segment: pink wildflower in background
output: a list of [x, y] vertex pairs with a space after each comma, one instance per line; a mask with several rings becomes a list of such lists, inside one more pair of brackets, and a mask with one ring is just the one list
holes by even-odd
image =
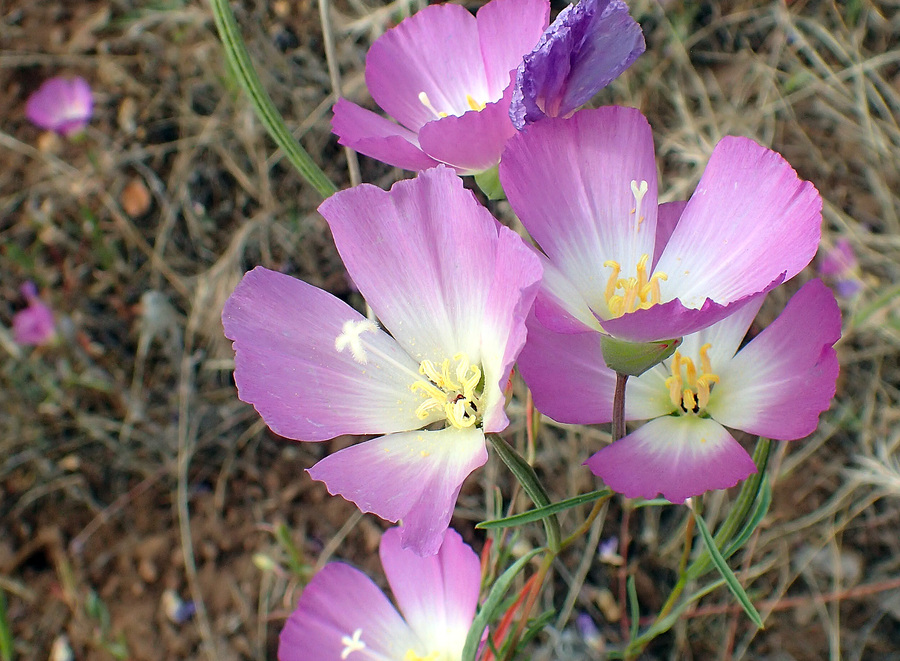
[[296, 440], [321, 441], [345, 434], [384, 434], [330, 455], [311, 468], [310, 475], [361, 508], [391, 521], [403, 520], [403, 544], [423, 555], [435, 554], [450, 519], [463, 480], [487, 459], [484, 434], [503, 430], [509, 422], [504, 412], [503, 387], [525, 339], [525, 320], [542, 274], [538, 259], [516, 234], [498, 223], [449, 168], [440, 167], [395, 184], [389, 193], [367, 184], [335, 194], [320, 206], [348, 272], [390, 335], [334, 296], [294, 278], [258, 267], [247, 274], [226, 303], [223, 315], [226, 336], [233, 340], [236, 354], [235, 378], [241, 399], [254, 405], [274, 432]]
[[39, 89], [30, 96], [26, 103], [26, 116], [32, 123], [41, 128], [53, 131], [67, 137], [81, 132], [91, 119], [93, 108], [93, 101], [91, 89], [87, 81], [80, 77], [69, 78], [63, 77], [54, 77], [44, 82]]
[[496, 166], [505, 142], [516, 132], [509, 117], [513, 75], [523, 56], [533, 48], [548, 24], [549, 4], [546, 0], [491, 0], [473, 16], [464, 7], [450, 3], [428, 6], [385, 33], [372, 44], [366, 59], [366, 82], [373, 100], [399, 124], [343, 99], [334, 106], [333, 130], [341, 144], [384, 162], [410, 170], [422, 170], [444, 162], [463, 174], [475, 174]]
[[[585, 464], [611, 488], [630, 497], [654, 498], [658, 493], [677, 504], [706, 491], [733, 486], [757, 470], [751, 458], [725, 427], [777, 440], [795, 440], [811, 434], [818, 425], [819, 414], [827, 410], [834, 395], [839, 366], [833, 345], [841, 335], [841, 316], [833, 294], [820, 280], [811, 281], [802, 287], [789, 301], [781, 315], [743, 348], [738, 349], [765, 297], [761, 294], [727, 318], [695, 334], [688, 335], [674, 356], [642, 375], [629, 380], [626, 392], [626, 418], [650, 421], [590, 457]], [[612, 400], [613, 388], [600, 391], [596, 384], [612, 382], [596, 350], [594, 363], [566, 373], [566, 383], [557, 396], [565, 398], [569, 389], [584, 389], [593, 397]], [[583, 358], [555, 355], [566, 367]]]
[[835, 243], [833, 247], [821, 253], [818, 268], [818, 274], [832, 283], [838, 296], [847, 299], [851, 299], [861, 292], [864, 286], [860, 276], [859, 264], [851, 243], [845, 238], [840, 238]]
[[640, 25], [630, 17], [626, 3], [614, 0], [582, 0], [563, 9], [532, 52], [526, 55], [519, 66], [510, 109], [510, 116], [515, 126], [520, 129], [529, 123], [548, 117], [566, 117], [570, 115], [629, 67], [646, 48]]
[[281, 634], [278, 652], [278, 661], [407, 660], [426, 660], [459, 661], [467, 634], [475, 615], [481, 580], [479, 558], [454, 529], [444, 531], [438, 554], [424, 558], [402, 548], [400, 530], [392, 527], [383, 534], [379, 550], [382, 564], [392, 592], [400, 609], [398, 613], [381, 590], [362, 572], [346, 564], [335, 562], [327, 564], [304, 589], [296, 609], [287, 621]]
[[15, 341], [20, 344], [40, 346], [52, 342], [56, 336], [56, 327], [53, 312], [38, 296], [35, 284], [29, 281], [22, 285], [20, 291], [28, 304], [26, 308], [16, 313], [13, 318], [13, 333]]

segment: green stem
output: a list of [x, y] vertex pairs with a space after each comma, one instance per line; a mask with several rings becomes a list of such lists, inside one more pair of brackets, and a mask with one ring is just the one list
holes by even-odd
[[262, 84], [253, 65], [233, 14], [227, 0], [209, 0], [219, 35], [223, 43], [226, 55], [243, 88], [249, 96], [259, 118], [272, 138], [284, 152], [288, 159], [302, 176], [325, 198], [337, 191], [336, 187], [293, 136]]

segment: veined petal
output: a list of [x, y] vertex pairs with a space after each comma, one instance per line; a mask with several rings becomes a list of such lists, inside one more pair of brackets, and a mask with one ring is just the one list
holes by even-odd
[[529, 52], [538, 42], [549, 23], [550, 3], [546, 0], [491, 0], [476, 12], [480, 45], [490, 92], [495, 99], [505, 89], [511, 85], [510, 72], [516, 69], [525, 54]]
[[422, 556], [434, 555], [439, 549], [451, 517], [462, 482], [474, 470], [486, 462], [487, 456], [483, 432], [478, 428], [456, 429], [451, 427], [438, 431], [418, 431], [393, 434], [348, 447], [328, 456], [308, 470], [312, 478], [324, 482], [332, 495], [339, 495], [354, 503], [364, 512], [371, 512], [389, 521], [403, 520], [401, 535], [402, 546]]
[[[708, 300], [698, 309], [686, 307], [677, 299], [645, 309], [640, 309], [617, 318], [602, 321], [603, 330], [617, 337], [637, 342], [647, 342], [689, 335], [713, 324], [733, 314], [754, 299], [755, 294], [752, 294], [724, 305]], [[759, 293], [763, 294], [773, 289], [781, 283], [779, 279], [771, 283]]]
[[429, 652], [440, 651], [452, 659], [459, 659], [464, 643], [475, 614], [481, 583], [481, 569], [479, 557], [454, 529], [445, 530], [440, 549], [436, 555], [422, 558], [411, 551], [402, 548], [400, 530], [392, 527], [383, 534], [380, 546], [380, 557], [391, 590], [406, 621]]
[[508, 111], [512, 90], [510, 85], [500, 100], [488, 104], [480, 111], [473, 110], [460, 115], [451, 115], [425, 124], [419, 129], [418, 139], [422, 149], [431, 157], [454, 167], [460, 175], [475, 174], [496, 166], [506, 143], [516, 132], [508, 116]]
[[602, 327], [585, 300], [574, 285], [568, 279], [554, 264], [541, 255], [544, 276], [535, 303], [535, 317], [547, 328], [558, 333], [581, 333], [589, 330], [602, 331]]
[[567, 117], [623, 72], [646, 49], [640, 26], [630, 17], [627, 6], [624, 2], [605, 0], [582, 0], [563, 9], [532, 52], [527, 55], [519, 66], [517, 77], [517, 89], [511, 113], [518, 128], [546, 117]]
[[819, 194], [810, 182], [800, 180], [796, 173], [780, 155], [746, 138], [726, 137], [718, 143], [696, 190], [691, 198], [660, 259], [656, 269], [669, 275], [663, 290], [663, 301], [678, 297], [686, 307], [700, 308], [706, 299], [725, 304], [759, 292], [778, 279], [788, 280], [809, 263], [816, 251], [820, 236], [822, 200]]
[[714, 418], [723, 424], [755, 434], [781, 440], [792, 440], [811, 434], [818, 425], [819, 414], [828, 409], [835, 392], [835, 384], [839, 369], [836, 354], [832, 346], [840, 338], [841, 319], [839, 309], [831, 291], [819, 280], [813, 280], [802, 287], [790, 300], [781, 315], [746, 346], [730, 361], [716, 369], [721, 381], [713, 391], [707, 409]]
[[708, 354], [714, 374], [718, 372], [719, 367], [725, 365], [732, 360], [758, 313], [767, 295], [760, 294], [749, 298], [746, 303], [724, 319], [698, 332], [685, 336], [679, 351], [681, 355], [690, 357], [697, 364], [700, 348], [706, 344], [710, 344]]
[[[528, 126], [508, 142], [500, 163], [500, 178], [511, 205], [529, 232], [549, 258], [576, 287], [591, 308], [605, 317], [608, 310], [604, 294], [611, 270], [603, 264], [612, 259], [623, 267], [622, 277], [630, 277], [643, 253], [653, 256], [657, 214], [657, 179], [651, 130], [645, 118], [634, 108], [607, 107], [580, 111], [567, 120], [551, 118]], [[632, 181], [638, 188], [643, 180], [647, 182], [639, 210], [642, 220], [635, 218], [635, 195], [632, 190]]]
[[749, 455], [723, 427], [713, 420], [690, 416], [667, 416], [649, 421], [634, 432], [602, 449], [584, 463], [612, 489], [629, 497], [655, 498], [660, 493], [673, 503], [681, 503], [688, 498], [712, 489], [721, 489], [733, 486], [757, 470]]
[[332, 129], [339, 139], [339, 144], [349, 147], [359, 152], [394, 166], [413, 171], [423, 170], [435, 166], [438, 162], [423, 152], [419, 147], [417, 135], [411, 131], [381, 116], [344, 99], [340, 99], [333, 108]]
[[494, 260], [495, 269], [492, 277], [482, 319], [481, 358], [485, 381], [483, 394], [485, 406], [483, 426], [487, 433], [499, 432], [506, 428], [508, 420], [504, 410], [505, 398], [503, 390], [518, 356], [526, 341], [526, 320], [541, 282], [542, 270], [538, 256], [511, 230], [501, 225]]
[[660, 204], [658, 210], [655, 246], [655, 250], [652, 263], [654, 269], [680, 218], [687, 204], [687, 201], [674, 201]]
[[[476, 18], [461, 6], [448, 3], [426, 7], [386, 32], [372, 44], [366, 59], [366, 82], [372, 97], [379, 106], [409, 129], [417, 131], [426, 123], [439, 117], [435, 111], [450, 114], [460, 114], [470, 108], [466, 95], [481, 103], [495, 101], [499, 95], [490, 98], [480, 47]], [[426, 93], [431, 109], [420, 100], [420, 93]]]
[[[224, 306], [222, 317], [226, 336], [233, 341], [236, 353], [235, 379], [241, 400], [254, 405], [269, 427], [278, 434], [298, 440], [321, 441], [343, 434], [384, 433], [417, 428], [428, 422], [418, 419], [415, 412], [422, 399], [409, 388], [418, 374], [418, 364], [409, 358], [391, 337], [374, 327], [359, 334], [360, 346], [348, 346], [341, 352], [336, 347], [336, 339], [347, 331], [343, 325], [365, 323], [364, 317], [334, 296], [295, 278], [257, 266], [246, 274]], [[362, 350], [362, 355], [354, 355], [354, 349]]]
[[[521, 240], [509, 233], [500, 233], [500, 226], [449, 168], [440, 167], [420, 173], [415, 179], [397, 182], [389, 193], [369, 184], [336, 193], [319, 207], [330, 226], [337, 247], [350, 275], [385, 327], [417, 362], [428, 359], [439, 363], [463, 351], [476, 366], [482, 359], [482, 336], [487, 305], [496, 277], [501, 243]], [[521, 279], [503, 278], [509, 287], [524, 291], [533, 283], [533, 269], [527, 266]]]
[[278, 661], [307, 661], [311, 659], [329, 660], [373, 658], [370, 654], [382, 655], [374, 658], [402, 659], [409, 649], [421, 649], [421, 644], [379, 588], [362, 572], [343, 563], [335, 562], [328, 564], [316, 574], [302, 592], [297, 607], [285, 624], [279, 638]]
[[532, 312], [527, 321], [528, 332], [527, 340], [518, 359], [518, 368], [532, 392], [535, 405], [540, 412], [559, 422], [577, 424], [605, 423], [611, 421], [612, 401], [616, 380], [615, 373], [608, 369], [603, 360], [600, 343], [600, 334], [596, 332], [568, 333], [557, 333], [545, 327]]

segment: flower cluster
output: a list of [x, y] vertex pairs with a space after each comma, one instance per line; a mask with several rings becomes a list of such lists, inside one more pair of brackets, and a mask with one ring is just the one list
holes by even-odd
[[[487, 461], [485, 436], [507, 428], [504, 390], [516, 363], [539, 411], [562, 423], [593, 424], [614, 420], [645, 421], [584, 461], [611, 489], [630, 497], [663, 497], [676, 504], [709, 490], [731, 487], [757, 469], [730, 429], [778, 440], [795, 440], [813, 432], [835, 393], [840, 314], [832, 292], [818, 280], [802, 285], [775, 321], [742, 346], [767, 293], [800, 274], [818, 251], [822, 198], [780, 155], [745, 137], [725, 137], [716, 145], [694, 193], [688, 201], [660, 203], [652, 130], [639, 110], [617, 106], [578, 110], [644, 51], [643, 35], [622, 1], [585, 0], [564, 10], [551, 26], [547, 0], [492, 0], [474, 15], [457, 4], [431, 5], [378, 38], [366, 58], [366, 78], [372, 97], [399, 124], [343, 99], [335, 105], [333, 127], [342, 145], [419, 174], [385, 191], [367, 184], [336, 193], [320, 205], [346, 269], [373, 313], [368, 318], [325, 291], [261, 266], [247, 273], [225, 305], [222, 322], [235, 350], [235, 379], [241, 399], [253, 405], [273, 431], [288, 438], [317, 443], [345, 435], [375, 435], [323, 458], [308, 473], [361, 509], [402, 525], [384, 534], [380, 554], [403, 618], [368, 578], [346, 565], [330, 564], [309, 584], [282, 635], [279, 658], [457, 659], [478, 598], [478, 558], [448, 526], [464, 479]], [[457, 176], [491, 172], [527, 232], [529, 243], [494, 218]], [[614, 392], [626, 382], [624, 406]]]

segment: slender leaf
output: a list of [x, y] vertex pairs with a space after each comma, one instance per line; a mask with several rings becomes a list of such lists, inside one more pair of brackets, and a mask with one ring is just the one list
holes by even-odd
[[541, 547], [531, 551], [518, 560], [512, 565], [496, 580], [483, 604], [474, 619], [467, 636], [461, 657], [463, 661], [475, 661], [475, 656], [478, 650], [484, 630], [488, 625], [502, 610], [504, 597], [513, 580], [534, 556], [547, 550]]
[[702, 516], [695, 513], [696, 524], [706, 545], [714, 564], [724, 579], [729, 589], [739, 602], [748, 616], [760, 629], [764, 628], [761, 617], [720, 552]]
[[634, 575], [629, 575], [627, 579], [626, 586], [628, 596], [629, 608], [629, 612], [631, 621], [630, 632], [630, 639], [635, 640], [638, 634], [640, 618], [639, 603], [635, 585]]
[[7, 615], [7, 605], [5, 591], [0, 587], [0, 658], [3, 661], [12, 661], [13, 657], [13, 639]]
[[478, 523], [475, 527], [479, 529], [493, 529], [514, 527], [542, 519], [575, 506], [594, 501], [611, 493], [610, 489], [602, 489], [574, 497], [512, 516]]
[[756, 500], [754, 509], [748, 518], [743, 528], [723, 551], [723, 557], [728, 558], [743, 546], [761, 522], [767, 513], [771, 503], [772, 495], [771, 486], [767, 478], [763, 478], [762, 485], [760, 491], [760, 497]]
[[[514, 475], [530, 498], [538, 508], [544, 508], [550, 505], [550, 499], [546, 491], [540, 482], [533, 468], [504, 439], [497, 434], [489, 434], [488, 437], [500, 457]], [[561, 534], [558, 521], [555, 514], [551, 514], [543, 518], [549, 548], [555, 553], [560, 549]]]
[[324, 172], [315, 163], [306, 151], [293, 136], [262, 84], [250, 58], [233, 13], [227, 0], [209, 0], [214, 16], [216, 26], [223, 44], [226, 55], [242, 86], [249, 96], [259, 118], [272, 138], [284, 152], [288, 159], [301, 175], [325, 198], [333, 194], [337, 189]]

